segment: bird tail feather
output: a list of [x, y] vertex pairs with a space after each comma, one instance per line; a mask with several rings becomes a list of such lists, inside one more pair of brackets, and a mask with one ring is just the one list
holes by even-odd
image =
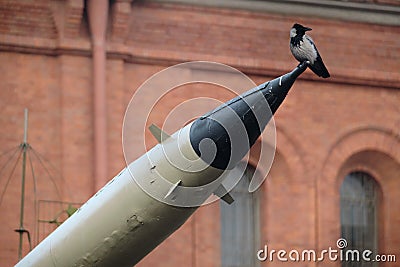
[[320, 77], [326, 78], [330, 77], [330, 75], [328, 71], [321, 58], [319, 56], [314, 63], [314, 64], [309, 66], [312, 71], [317, 75]]

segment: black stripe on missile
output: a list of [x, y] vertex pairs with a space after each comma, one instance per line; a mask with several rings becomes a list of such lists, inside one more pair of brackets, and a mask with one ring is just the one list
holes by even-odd
[[[271, 81], [264, 83], [225, 103], [196, 120], [192, 125], [190, 131], [190, 142], [197, 155], [202, 158], [205, 162], [218, 169], [229, 169], [234, 168], [239, 161], [243, 158], [255, 142], [285, 98], [288, 92], [296, 79], [307, 67], [307, 63], [303, 62], [291, 72], [286, 74]], [[268, 104], [270, 110], [265, 109], [267, 116], [263, 116], [263, 121], [252, 112], [259, 105], [266, 102], [261, 101], [253, 96], [256, 92], [261, 92]], [[239, 129], [245, 127], [247, 140], [238, 139], [234, 136]], [[203, 151], [212, 151], [215, 150], [213, 155], [209, 155]], [[232, 144], [232, 139], [240, 141], [236, 144]], [[202, 142], [202, 140], [208, 140], [208, 142]], [[238, 126], [239, 122], [243, 126]]]

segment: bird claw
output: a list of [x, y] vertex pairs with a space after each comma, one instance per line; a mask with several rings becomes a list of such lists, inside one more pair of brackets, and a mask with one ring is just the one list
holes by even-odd
[[303, 61], [298, 64], [297, 68], [303, 71], [309, 66], [310, 62], [307, 60], [305, 61]]
[[297, 67], [301, 68], [302, 66], [302, 65], [306, 64], [307, 66], [310, 65], [311, 62], [307, 60], [300, 62]]

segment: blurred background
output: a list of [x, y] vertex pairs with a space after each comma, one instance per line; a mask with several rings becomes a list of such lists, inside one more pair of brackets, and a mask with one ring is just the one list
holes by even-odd
[[[300, 250], [337, 248], [336, 241], [341, 237], [346, 239], [350, 249], [369, 249], [376, 254], [394, 254], [400, 262], [400, 2], [396, 0], [314, 1], [196, 0], [0, 0], [0, 262], [2, 266], [11, 266], [26, 254], [126, 165], [122, 149], [121, 131], [125, 110], [136, 89], [147, 79], [161, 70], [178, 63], [196, 60], [220, 62], [237, 68], [259, 84], [290, 71], [298, 64], [289, 52], [289, 30], [296, 22], [312, 28], [310, 32], [332, 77], [323, 81], [308, 70], [298, 79], [284, 103], [275, 116], [277, 143], [275, 158], [270, 172], [249, 166], [242, 180], [232, 192], [235, 202], [231, 206], [218, 202], [202, 207], [177, 231], [136, 266], [246, 267], [251, 266], [396, 266], [395, 263], [354, 263], [334, 261], [314, 262], [257, 261], [256, 252], [267, 244], [269, 249]], [[160, 125], [176, 104], [198, 97], [209, 97], [225, 101], [233, 96], [228, 91], [208, 85], [194, 85], [188, 90], [179, 90], [163, 97], [150, 117], [151, 122]], [[247, 192], [248, 178], [254, 172], [268, 177], [260, 189], [251, 194]], [[148, 136], [146, 147], [157, 143], [142, 126], [137, 134]], [[142, 154], [143, 144], [137, 136], [137, 157]], [[252, 152], [250, 162], [258, 159], [257, 144]], [[194, 114], [203, 110], [204, 106], [193, 105]], [[158, 87], [149, 92], [149, 98], [158, 95]], [[29, 110], [28, 121], [24, 115], [25, 107]]]

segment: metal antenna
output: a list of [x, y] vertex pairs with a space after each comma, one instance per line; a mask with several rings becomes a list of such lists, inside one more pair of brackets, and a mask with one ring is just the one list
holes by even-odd
[[22, 167], [21, 188], [21, 196], [20, 217], [20, 224], [19, 229], [14, 230], [19, 233], [19, 240], [18, 259], [21, 260], [22, 258], [22, 254], [23, 234], [27, 232], [29, 242], [30, 244], [30, 234], [24, 227], [24, 216], [25, 194], [25, 187], [26, 165], [26, 156], [29, 145], [27, 142], [28, 120], [28, 110], [26, 107], [24, 110], [24, 130], [23, 143], [20, 145], [22, 150], [22, 157], [23, 155], [22, 162]]
[[[2, 203], [4, 196], [12, 178], [15, 170], [22, 155], [22, 163], [21, 186], [20, 218], [19, 228], [13, 230], [19, 234], [19, 238], [18, 259], [21, 260], [23, 255], [23, 240], [24, 234], [28, 235], [27, 236], [30, 252], [32, 249], [32, 243], [30, 231], [24, 228], [25, 206], [25, 201], [26, 173], [27, 164], [29, 164], [31, 169], [33, 181], [33, 187], [35, 212], [35, 220], [36, 222], [37, 210], [37, 198], [36, 179], [35, 174], [33, 169], [32, 156], [31, 151], [34, 156], [39, 162], [46, 172], [51, 181], [54, 185], [57, 194], [60, 198], [61, 195], [56, 183], [53, 178], [51, 174], [44, 164], [46, 161], [46, 159], [33, 149], [27, 141], [28, 137], [28, 110], [26, 107], [24, 110], [24, 129], [23, 140], [21, 144], [17, 147], [2, 154], [0, 154], [0, 158], [8, 154], [12, 153], [11, 157], [5, 162], [4, 166], [0, 166], [0, 176], [18, 152], [18, 155], [15, 163], [11, 168], [11, 172], [7, 180], [5, 185], [2, 189], [0, 193], [0, 207]], [[38, 233], [38, 229], [36, 229], [36, 233]], [[69, 209], [67, 213], [70, 211]]]

